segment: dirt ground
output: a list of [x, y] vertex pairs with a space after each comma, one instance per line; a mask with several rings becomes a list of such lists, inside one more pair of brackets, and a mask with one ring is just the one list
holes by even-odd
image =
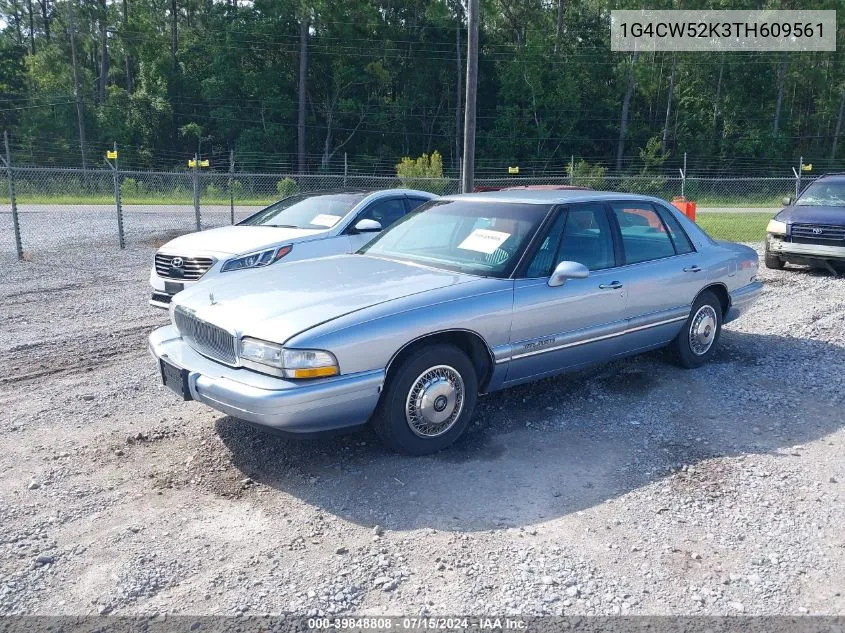
[[482, 614], [845, 614], [845, 502], [845, 279], [809, 270], [762, 271], [766, 291], [748, 316], [727, 326], [716, 361], [696, 371], [679, 370], [657, 353], [483, 397], [470, 432], [454, 448], [432, 457], [410, 458], [387, 453], [368, 430], [340, 437], [298, 442], [268, 435], [199, 404], [178, 402], [160, 383], [145, 337], [167, 317], [147, 304], [147, 277], [153, 249], [140, 246], [119, 254], [110, 246], [79, 257], [11, 264], [0, 285], [0, 614]]

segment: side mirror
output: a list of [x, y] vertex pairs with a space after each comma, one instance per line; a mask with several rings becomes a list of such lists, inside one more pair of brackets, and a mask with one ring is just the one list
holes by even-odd
[[793, 200], [791, 196], [787, 196], [782, 199], [783, 206], [788, 206], [792, 204]]
[[584, 265], [580, 263], [572, 261], [562, 261], [555, 268], [548, 282], [549, 287], [561, 286], [569, 279], [583, 279], [589, 277], [589, 269]]
[[382, 230], [382, 226], [380, 222], [370, 219], [363, 219], [354, 225], [354, 230], [358, 233], [378, 232]]

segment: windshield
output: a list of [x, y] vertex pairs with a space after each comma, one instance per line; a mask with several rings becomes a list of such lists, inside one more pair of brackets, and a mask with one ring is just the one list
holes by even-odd
[[367, 194], [363, 193], [336, 193], [332, 194], [299, 194], [288, 197], [262, 210], [238, 224], [240, 225], [257, 225], [278, 227], [327, 230], [342, 220]]
[[433, 200], [393, 225], [358, 252], [371, 255], [388, 257], [481, 276], [506, 277], [512, 273], [525, 249], [550, 209], [545, 205], [459, 200]]
[[845, 182], [836, 182], [828, 181], [826, 182], [817, 182], [810, 185], [801, 195], [796, 203], [799, 206], [845, 206]]

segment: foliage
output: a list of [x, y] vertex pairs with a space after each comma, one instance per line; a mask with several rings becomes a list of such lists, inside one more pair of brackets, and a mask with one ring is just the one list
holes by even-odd
[[397, 176], [403, 187], [428, 191], [443, 195], [448, 181], [444, 177], [442, 155], [436, 150], [429, 155], [424, 153], [416, 159], [405, 156], [395, 167]]
[[[170, 49], [173, 21], [169, 3], [140, 0], [125, 3], [74, 2], [75, 41], [81, 121], [78, 117], [69, 35], [69, 0], [34, 2], [0, 0], [0, 125], [11, 133], [15, 155], [29, 164], [79, 166], [83, 149], [89, 165], [97, 162], [104, 148], [118, 142], [123, 167], [185, 169], [185, 158], [198, 152], [215, 158], [213, 165], [227, 164], [230, 149], [242, 169], [296, 169], [300, 22], [308, 18], [305, 135], [307, 170], [339, 173], [346, 153], [354, 170], [389, 170], [399, 157], [442, 152], [442, 168], [457, 172], [465, 73], [466, 15], [456, 0], [368, 0], [353, 3], [322, 0], [256, 0], [252, 2], [179, 2], [175, 51]], [[634, 7], [631, 3], [557, 2], [486, 0], [482, 4], [476, 142], [477, 164], [499, 171], [508, 165], [521, 165], [523, 176], [568, 163], [571, 155], [588, 157], [591, 162], [614, 167], [620, 136], [622, 104], [630, 76], [634, 81], [620, 167], [628, 174], [675, 172], [684, 151], [695, 157], [695, 168], [743, 166], [750, 158], [784, 176], [801, 155], [819, 166], [834, 153], [836, 130], [845, 131], [840, 115], [845, 81], [845, 57], [836, 52], [773, 53], [620, 53], [609, 50], [608, 8]], [[594, 187], [608, 172], [584, 172], [581, 165], [573, 176]], [[745, 0], [719, 0], [718, 9], [747, 9]], [[100, 77], [104, 53], [101, 25], [106, 27], [107, 75]], [[668, 94], [673, 56], [677, 63], [673, 93]], [[561, 33], [556, 35], [558, 5], [564, 8]], [[87, 141], [80, 147], [80, 128]]]
[[578, 161], [573, 165], [567, 164], [566, 169], [567, 175], [570, 177], [572, 185], [588, 187], [592, 189], [600, 190], [606, 188], [606, 180], [607, 168], [597, 164], [591, 164], [582, 159]]
[[293, 195], [299, 192], [299, 186], [296, 181], [289, 177], [287, 177], [276, 183], [276, 190], [282, 198]]
[[124, 198], [136, 198], [144, 195], [147, 191], [147, 190], [143, 183], [139, 182], [135, 179], [130, 177], [124, 177], [120, 184], [121, 196]]

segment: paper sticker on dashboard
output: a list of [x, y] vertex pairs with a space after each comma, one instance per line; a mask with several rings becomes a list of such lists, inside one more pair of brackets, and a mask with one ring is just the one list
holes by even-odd
[[457, 247], [461, 249], [474, 251], [486, 254], [491, 254], [512, 235], [509, 233], [485, 229], [476, 229]]
[[341, 218], [341, 216], [332, 215], [326, 214], [320, 214], [315, 216], [310, 223], [317, 226], [331, 227], [335, 225]]

